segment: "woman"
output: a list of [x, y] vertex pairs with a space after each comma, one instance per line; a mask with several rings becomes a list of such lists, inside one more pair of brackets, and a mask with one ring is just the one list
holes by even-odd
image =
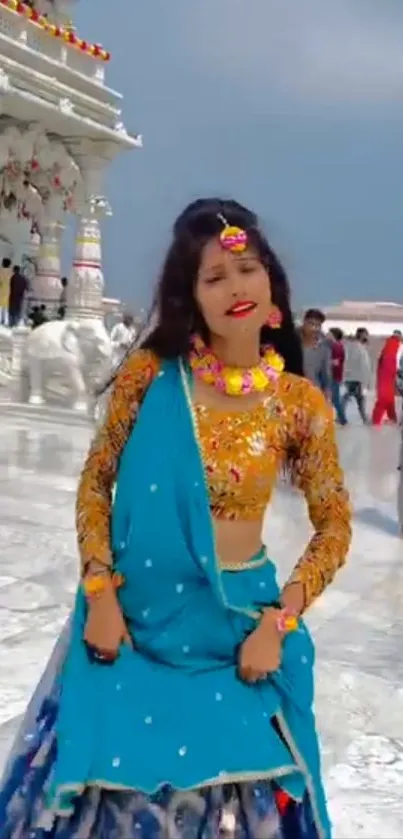
[[[337, 455], [331, 411], [320, 391], [301, 377], [301, 347], [292, 322], [287, 277], [250, 212], [235, 202], [212, 199], [195, 202], [178, 218], [159, 286], [153, 328], [140, 349], [132, 350], [116, 376], [107, 416], [92, 445], [78, 488], [77, 527], [83, 573], [71, 625], [35, 698], [8, 764], [0, 805], [0, 839], [112, 839], [216, 839], [220, 835], [249, 839], [328, 839], [331, 835], [322, 785], [313, 713], [313, 644], [300, 616], [331, 581], [345, 559], [350, 540], [350, 508]], [[281, 592], [274, 567], [261, 543], [262, 519], [279, 473], [286, 465], [305, 494], [315, 534]]]
[[396, 380], [399, 363], [399, 358], [401, 353], [402, 337], [400, 332], [396, 332], [386, 340], [379, 357], [377, 368], [376, 395], [376, 400], [373, 411], [372, 419], [373, 425], [378, 426], [382, 424], [385, 414], [389, 421], [395, 424], [397, 423], [397, 418], [395, 402], [396, 392]]

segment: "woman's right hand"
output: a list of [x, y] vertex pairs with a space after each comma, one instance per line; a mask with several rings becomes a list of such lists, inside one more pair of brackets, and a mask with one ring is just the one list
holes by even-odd
[[118, 657], [120, 645], [125, 642], [132, 647], [133, 643], [124, 620], [123, 614], [114, 589], [110, 586], [101, 594], [88, 600], [88, 614], [84, 632], [84, 641], [107, 661], [113, 661]]

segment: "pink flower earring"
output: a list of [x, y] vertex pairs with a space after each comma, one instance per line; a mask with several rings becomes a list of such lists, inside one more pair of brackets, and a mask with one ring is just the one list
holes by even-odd
[[272, 329], [277, 329], [281, 328], [283, 318], [282, 314], [280, 310], [277, 306], [273, 304], [270, 309], [268, 317], [265, 323], [265, 325]]

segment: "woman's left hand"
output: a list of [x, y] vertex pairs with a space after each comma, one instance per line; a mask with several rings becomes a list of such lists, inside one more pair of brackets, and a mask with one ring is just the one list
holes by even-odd
[[281, 650], [283, 637], [277, 626], [279, 613], [277, 609], [271, 608], [266, 610], [255, 630], [251, 633], [241, 646], [239, 657], [239, 672], [241, 679], [252, 684], [265, 679], [271, 673], [279, 669], [281, 662]]

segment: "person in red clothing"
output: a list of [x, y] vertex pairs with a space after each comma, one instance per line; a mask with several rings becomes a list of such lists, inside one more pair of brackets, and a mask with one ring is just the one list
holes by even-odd
[[344, 335], [341, 329], [335, 327], [329, 330], [329, 336], [331, 340], [331, 393], [332, 403], [336, 413], [337, 422], [341, 425], [347, 425], [347, 420], [342, 402], [340, 391], [344, 373], [345, 351], [343, 340]]
[[373, 425], [380, 426], [386, 414], [389, 421], [397, 424], [397, 419], [395, 403], [396, 389], [396, 377], [402, 340], [402, 336], [400, 332], [396, 332], [387, 339], [379, 356], [377, 368], [376, 397], [375, 405], [373, 410], [372, 421]]

